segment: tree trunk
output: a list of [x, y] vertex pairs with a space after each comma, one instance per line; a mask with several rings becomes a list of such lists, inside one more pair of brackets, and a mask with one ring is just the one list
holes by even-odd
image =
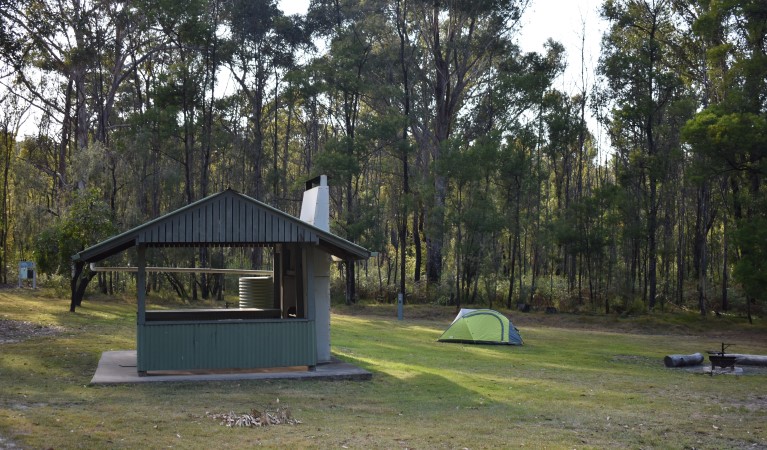
[[678, 222], [677, 263], [677, 286], [676, 299], [679, 306], [683, 305], [684, 297], [685, 260], [685, 235], [684, 231], [686, 218], [685, 195], [686, 190], [683, 185], [681, 192]]
[[68, 82], [65, 98], [64, 118], [62, 123], [61, 140], [58, 151], [57, 158], [57, 184], [60, 191], [65, 189], [67, 182], [67, 155], [71, 132], [71, 121], [72, 97], [74, 94], [74, 81], [70, 78]]
[[356, 287], [355, 278], [355, 264], [353, 260], [347, 260], [345, 263], [345, 268], [346, 296], [345, 298], [347, 306], [356, 303], [357, 299]]
[[[208, 274], [202, 273], [200, 275], [200, 284], [201, 296], [203, 300], [207, 300], [210, 295], [210, 278]], [[206, 247], [201, 247], [199, 251], [200, 267], [205, 268], [209, 266], [208, 259], [209, 259], [208, 248]]]
[[650, 177], [650, 213], [648, 217], [648, 258], [647, 281], [649, 292], [649, 309], [653, 310], [656, 304], [657, 282], [657, 245], [656, 241], [657, 227], [657, 202], [656, 197], [657, 195], [655, 183], [655, 177]]
[[89, 283], [98, 272], [88, 270], [85, 276], [82, 276], [83, 272], [85, 269], [85, 263], [79, 262], [74, 264], [72, 277], [70, 281], [71, 295], [70, 312], [75, 312], [76, 308], [81, 305], [85, 292]]
[[414, 282], [417, 283], [421, 281], [422, 261], [422, 245], [421, 234], [423, 230], [423, 224], [424, 220], [423, 216], [424, 212], [422, 207], [419, 207], [417, 211], [413, 215], [413, 243], [415, 252], [414, 259]]
[[745, 354], [729, 353], [725, 353], [726, 356], [734, 356], [736, 365], [743, 365], [752, 366], [767, 367], [767, 356], [761, 355]]
[[721, 306], [723, 313], [729, 310], [728, 291], [729, 274], [728, 265], [728, 226], [727, 228], [728, 220], [726, 216], [723, 219], [723, 245], [722, 278], [722, 299]]
[[434, 182], [435, 192], [431, 209], [429, 213], [428, 222], [428, 233], [426, 238], [427, 254], [427, 280], [431, 283], [438, 283], [441, 277], [443, 264], [442, 258], [444, 233], [443, 227], [444, 223], [444, 211], [446, 195], [446, 181], [444, 177], [437, 175]]
[[510, 309], [512, 308], [513, 297], [515, 277], [516, 253], [517, 241], [520, 237], [515, 232], [513, 240], [511, 234], [509, 237], [510, 265], [509, 278], [509, 286], [507, 300], [507, 308]]
[[676, 355], [668, 355], [664, 357], [664, 363], [666, 367], [679, 367], [694, 366], [699, 365], [703, 363], [704, 359], [703, 355], [700, 353], [693, 353], [695, 354], [685, 355], [678, 354]]
[[[411, 106], [409, 72], [409, 65], [405, 54], [409, 43], [405, 17], [407, 13], [407, 4], [397, 0], [396, 5], [396, 17], [397, 29], [400, 40], [399, 55], [400, 66], [403, 78], [403, 115], [405, 119], [405, 123], [402, 129], [402, 152], [401, 156], [402, 162], [403, 190], [398, 250], [400, 258], [400, 291], [404, 303], [406, 296], [406, 252], [409, 191], [408, 142], [410, 111]], [[414, 235], [418, 231], [414, 227]]]
[[3, 284], [7, 284], [8, 264], [8, 235], [10, 227], [9, 222], [9, 187], [10, 175], [11, 155], [13, 154], [16, 136], [15, 132], [11, 133], [7, 121], [3, 127], [3, 160], [4, 164], [3, 171], [2, 198], [0, 217], [2, 227], [0, 230], [0, 249], [3, 253], [0, 256], [0, 280]]

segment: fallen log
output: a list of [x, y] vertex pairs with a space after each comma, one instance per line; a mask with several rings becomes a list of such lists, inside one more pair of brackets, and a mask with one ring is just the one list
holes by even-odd
[[693, 366], [698, 365], [702, 363], [704, 359], [703, 355], [700, 353], [693, 353], [695, 354], [685, 355], [680, 354], [672, 355], [668, 355], [664, 357], [664, 363], [666, 367], [678, 367]]
[[[725, 353], [724, 356], [731, 356], [735, 357], [735, 364], [737, 365], [756, 366], [767, 367], [767, 356], [761, 355], [742, 354], [730, 353]], [[722, 354], [717, 351], [708, 351], [707, 353], [715, 355]]]

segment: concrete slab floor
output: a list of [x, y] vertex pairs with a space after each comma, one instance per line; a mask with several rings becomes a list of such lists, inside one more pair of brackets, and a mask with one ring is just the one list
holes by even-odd
[[335, 359], [330, 362], [317, 365], [314, 371], [297, 368], [278, 368], [260, 371], [239, 371], [223, 373], [219, 371], [205, 372], [166, 372], [155, 374], [151, 373], [146, 376], [139, 376], [136, 367], [136, 350], [127, 351], [107, 351], [102, 354], [95, 373], [90, 384], [108, 384], [170, 382], [194, 382], [217, 381], [304, 379], [335, 380], [368, 380], [372, 379], [372, 373], [351, 364]]

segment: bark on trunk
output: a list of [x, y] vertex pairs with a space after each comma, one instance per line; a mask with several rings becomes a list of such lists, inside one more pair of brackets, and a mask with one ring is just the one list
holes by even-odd
[[72, 277], [70, 281], [71, 295], [70, 312], [75, 312], [77, 306], [81, 306], [85, 291], [89, 283], [97, 273], [89, 270], [85, 276], [81, 276], [85, 268], [85, 264], [81, 262], [74, 264]]
[[704, 359], [703, 355], [700, 353], [693, 353], [695, 354], [684, 355], [680, 354], [672, 355], [668, 355], [664, 357], [664, 363], [666, 367], [678, 367], [693, 366], [702, 364]]

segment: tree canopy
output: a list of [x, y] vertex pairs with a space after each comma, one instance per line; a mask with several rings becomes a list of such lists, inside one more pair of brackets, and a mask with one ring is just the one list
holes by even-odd
[[[594, 81], [584, 75], [572, 88], [560, 83], [567, 55], [585, 51], [548, 40], [542, 52], [524, 52], [518, 45], [527, 1], [311, 0], [307, 15], [285, 16], [275, 0], [123, 2], [118, 0], [0, 0], [0, 172], [2, 176], [0, 223], [0, 278], [6, 283], [12, 261], [34, 254], [42, 271], [69, 279], [75, 307], [94, 275], [86, 269], [72, 275], [68, 256], [97, 240], [229, 187], [297, 215], [304, 181], [324, 172], [331, 177], [332, 231], [378, 253], [367, 264], [341, 262], [333, 277], [350, 304], [362, 297], [392, 300], [399, 291], [409, 300], [612, 312], [695, 307], [701, 312], [739, 310], [751, 315], [764, 301], [767, 147], [767, 4], [758, 0], [605, 0], [599, 9], [606, 26]], [[257, 266], [270, 262], [260, 248], [236, 259], [213, 249], [202, 248], [158, 257], [182, 259], [187, 265], [238, 264]], [[219, 278], [197, 276], [153, 280], [155, 289], [171, 288], [194, 301], [222, 292]], [[111, 277], [98, 276], [99, 289], [120, 289]], [[596, 116], [609, 141], [606, 145], [589, 116]], [[32, 135], [19, 134], [24, 121]]]

